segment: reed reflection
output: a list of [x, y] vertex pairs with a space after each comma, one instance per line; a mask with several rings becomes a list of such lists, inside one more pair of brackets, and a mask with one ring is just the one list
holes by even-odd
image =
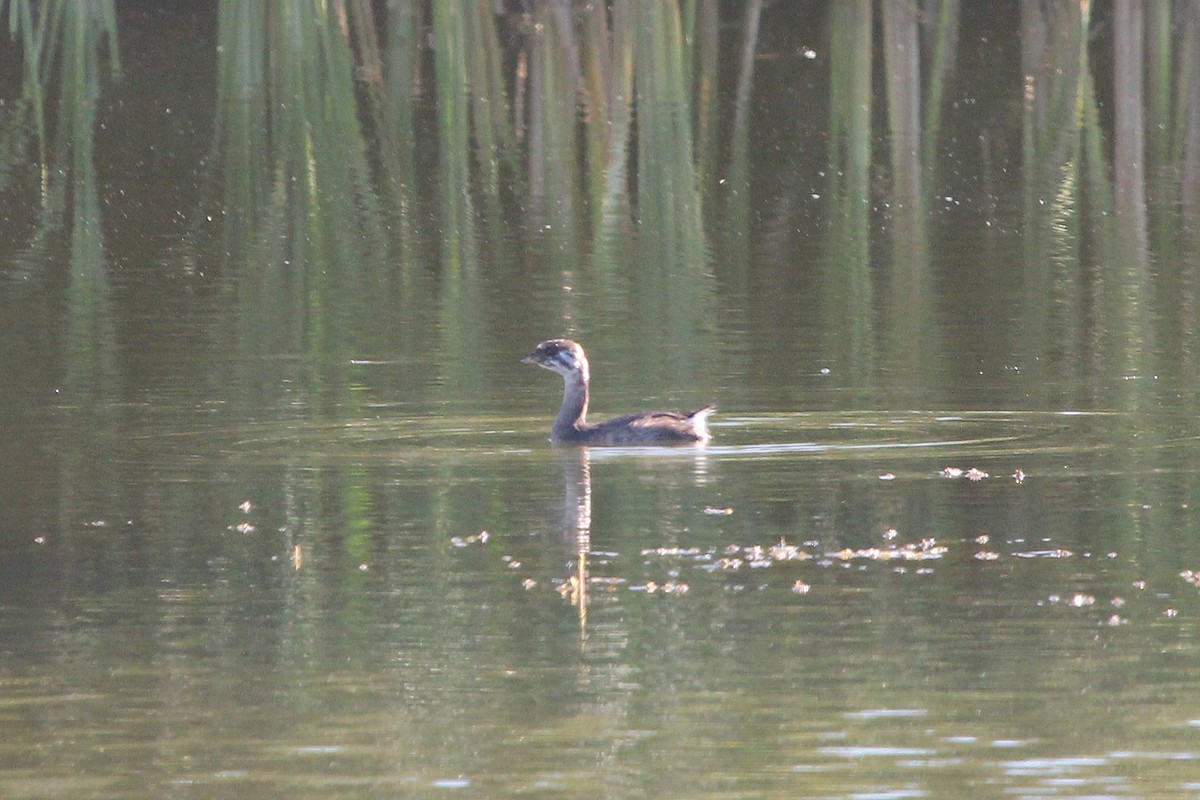
[[[309, 389], [332, 386], [342, 393], [336, 402], [353, 406], [355, 398], [338, 372], [344, 369], [348, 340], [361, 341], [375, 320], [395, 317], [396, 307], [378, 287], [392, 282], [391, 242], [355, 87], [355, 61], [375, 55], [365, 41], [352, 48], [346, 21], [331, 9], [317, 10], [297, 1], [277, 6], [223, 2], [218, 13], [217, 99], [212, 162], [220, 192], [212, 210], [196, 217], [223, 220], [221, 226], [199, 226], [192, 232], [193, 245], [202, 251], [211, 246], [220, 261], [211, 269], [232, 275], [227, 347], [241, 356], [234, 366], [239, 395], [251, 408], [308, 409], [315, 403]], [[311, 354], [313, 371], [297, 371], [296, 355]], [[381, 125], [395, 120], [378, 108], [371, 118]], [[376, 94], [366, 93], [365, 106], [375, 108]]]
[[[1107, 306], [1112, 312], [1105, 353], [1111, 364], [1112, 375], [1147, 379], [1158, 372], [1153, 356], [1150, 298], [1145, 157], [1146, 157], [1144, 83], [1144, 10], [1142, 4], [1126, 0], [1117, 0], [1115, 6], [1114, 90], [1116, 103], [1114, 169], [1114, 186], [1116, 221], [1116, 246], [1109, 254], [1108, 282], [1110, 286]], [[1146, 381], [1120, 380], [1113, 385], [1121, 407], [1132, 409], [1144, 404], [1148, 389], [1130, 386], [1145, 387]]]
[[870, 183], [872, 148], [872, 4], [868, 2], [836, 3], [831, 11], [830, 159], [830, 199], [837, 209], [829, 233], [823, 279], [827, 300], [821, 307], [828, 316], [826, 325], [834, 334], [831, 356], [844, 360], [853, 375], [871, 375], [875, 367], [872, 281], [871, 276], [871, 188]]
[[[0, 151], [0, 188], [4, 188], [18, 165], [8, 159], [24, 155], [22, 148], [7, 149], [25, 135], [35, 136], [39, 161], [39, 206], [34, 233], [17, 260], [26, 277], [37, 277], [36, 283], [55, 284], [59, 278], [50, 271], [66, 248], [65, 310], [59, 327], [61, 367], [61, 384], [56, 385], [57, 401], [71, 408], [72, 446], [62, 460], [62, 495], [59, 500], [65, 520], [81, 501], [108, 512], [117, 496], [117, 475], [111, 470], [94, 470], [91, 454], [112, 451], [120, 438], [120, 412], [116, 401], [126, 388], [119, 356], [118, 322], [97, 177], [96, 139], [98, 108], [105, 76], [116, 77], [120, 70], [112, 1], [47, 2], [39, 17], [26, 3], [13, 3], [11, 20], [28, 53], [15, 119]], [[48, 125], [46, 111], [50, 109], [54, 124]], [[48, 102], [55, 90], [57, 102]]]
[[924, 175], [929, 166], [921, 161], [922, 138], [935, 135], [936, 131], [922, 130], [920, 110], [922, 89], [917, 6], [902, 0], [890, 0], [883, 4], [881, 13], [884, 37], [884, 60], [887, 71], [885, 78], [890, 138], [891, 170], [892, 255], [886, 296], [887, 308], [886, 355], [890, 372], [903, 388], [912, 390], [926, 381], [936, 343], [928, 341], [932, 329], [927, 323], [931, 309], [931, 296], [928, 236], [928, 209]]

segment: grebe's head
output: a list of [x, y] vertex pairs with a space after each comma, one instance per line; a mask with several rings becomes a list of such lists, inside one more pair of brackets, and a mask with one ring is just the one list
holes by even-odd
[[566, 339], [553, 339], [540, 343], [535, 350], [521, 359], [522, 363], [533, 364], [558, 373], [564, 377], [581, 376], [586, 380], [588, 375], [588, 363], [582, 347], [576, 342]]

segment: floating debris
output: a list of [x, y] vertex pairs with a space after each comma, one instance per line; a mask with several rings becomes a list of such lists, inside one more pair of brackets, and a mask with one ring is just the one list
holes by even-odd
[[522, 588], [527, 591], [534, 589], [538, 585], [537, 581], [531, 578], [525, 578], [522, 582]]
[[729, 516], [733, 514], [733, 509], [730, 507], [720, 507], [706, 506], [703, 510], [704, 514], [716, 516]]
[[946, 546], [938, 545], [934, 539], [926, 538], [917, 543], [910, 543], [884, 548], [866, 548], [860, 549], [844, 548], [838, 551], [825, 554], [827, 558], [845, 562], [855, 560], [889, 561], [893, 560], [916, 561], [942, 558], [949, 551]]
[[1191, 570], [1185, 570], [1180, 573], [1180, 577], [1193, 586], [1200, 587], [1200, 574]]
[[965, 477], [969, 480], [974, 481], [979, 481], [984, 479], [990, 477], [989, 473], [974, 467], [964, 470], [958, 467], [949, 466], [942, 468], [941, 475], [947, 478], [956, 478]]
[[982, 561], [992, 561], [999, 560], [1000, 556], [999, 554], [993, 551], [979, 551], [974, 554], [974, 559]]
[[248, 513], [252, 510], [253, 506], [252, 502], [248, 499], [239, 504], [238, 509], [243, 513]]
[[291, 555], [291, 562], [294, 569], [298, 571], [303, 566], [303, 553], [301, 545], [294, 545]]
[[661, 547], [657, 548], [649, 548], [641, 550], [640, 555], [645, 556], [674, 557], [692, 557], [700, 555], [703, 551], [698, 548]]
[[812, 559], [812, 555], [802, 550], [797, 546], [787, 544], [785, 540], [781, 538], [778, 544], [771, 546], [769, 553], [772, 560], [779, 561], [804, 560]]
[[466, 547], [475, 544], [485, 544], [489, 538], [489, 533], [485, 530], [477, 534], [470, 535], [466, 537], [452, 537], [450, 541], [453, 546], [459, 548]]
[[643, 556], [689, 557], [701, 563], [701, 567], [709, 571], [720, 570], [736, 570], [746, 566], [753, 568], [764, 568], [780, 562], [817, 560], [820, 566], [829, 566], [834, 563], [866, 560], [875, 561], [918, 561], [942, 558], [948, 551], [948, 547], [938, 544], [934, 538], [924, 538], [920, 542], [858, 549], [848, 547], [837, 551], [821, 553], [808, 550], [804, 546], [814, 546], [817, 542], [805, 542], [803, 546], [788, 543], [783, 537], [778, 542], [768, 547], [756, 544], [746, 546], [731, 544], [717, 550], [666, 548], [650, 548], [640, 551]]
[[1025, 478], [1025, 474], [1022, 470], [1018, 468], [1010, 476], [1016, 484], [1022, 484]]
[[896, 528], [892, 527], [885, 530], [882, 535], [886, 541], [891, 541], [897, 538], [898, 532]]
[[807, 594], [811, 590], [811, 586], [802, 580], [798, 578], [791, 587], [791, 591], [796, 594]]
[[234, 526], [234, 530], [244, 535], [252, 533], [256, 530], [255, 526], [248, 522], [242, 522]]
[[1082, 593], [1075, 593], [1067, 602], [1067, 604], [1073, 607], [1078, 608], [1089, 607], [1095, 604], [1096, 600], [1095, 596]]
[[884, 473], [879, 476], [879, 479], [883, 481], [891, 481], [896, 479], [896, 474], [889, 472], [888, 473]]
[[650, 594], [683, 595], [687, 593], [689, 589], [688, 584], [671, 581], [661, 585], [651, 580], [643, 586], [635, 586], [630, 588], [636, 591], [640, 590]]
[[1050, 550], [1022, 551], [1011, 553], [1014, 557], [1027, 559], [1040, 558], [1071, 558], [1074, 554], [1072, 551], [1064, 549], [1054, 549]]

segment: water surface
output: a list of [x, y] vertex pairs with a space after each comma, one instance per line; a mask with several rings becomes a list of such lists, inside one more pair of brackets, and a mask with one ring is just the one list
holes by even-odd
[[[46, 174], [25, 112], [0, 116], [7, 142], [26, 142], [29, 158], [6, 157], [0, 252], [0, 790], [5, 797], [209, 797], [1194, 797], [1200, 790], [1200, 593], [1200, 414], [1186, 148], [1158, 163], [1132, 227], [1115, 189], [1128, 164], [1115, 143], [1114, 11], [1091, 20], [1090, 83], [1079, 104], [1043, 103], [1021, 62], [1058, 76], [1046, 95], [1076, 97], [1077, 32], [1003, 5], [957, 11], [936, 136], [911, 154], [922, 180], [914, 213], [888, 110], [903, 86], [854, 79], [853, 32], [896, 23], [846, 18], [851, 4], [775, 4], [762, 10], [749, 73], [738, 55], [753, 20], [733, 8], [694, 23], [718, 43], [710, 135], [697, 82], [684, 143], [668, 137], [680, 97], [640, 82], [634, 119], [607, 109], [629, 131], [631, 180], [615, 194], [593, 192], [591, 106], [556, 129], [547, 103], [541, 144], [515, 144], [516, 168], [499, 144], [491, 178], [479, 128], [453, 129], [439, 112], [451, 98], [433, 75], [446, 20], [423, 15], [416, 50], [404, 50], [400, 11], [378, 20], [389, 89], [413, 51], [422, 72], [406, 107], [375, 96], [361, 34], [306, 40], [316, 73], [283, 63], [271, 87], [238, 84], [234, 13], [120, 8], [121, 79], [111, 78], [102, 39], [77, 48], [93, 89], [51, 104]], [[546, 441], [561, 389], [556, 377], [517, 363], [539, 340], [562, 334], [584, 340], [593, 364], [595, 415], [719, 404], [708, 447], [571, 449]], [[554, 18], [502, 17], [504, 75], [546, 68], [541, 91], [556, 96]], [[3, 74], [22, 75], [24, 49], [9, 41], [0, 52]], [[929, 99], [936, 58], [927, 38], [918, 95]]]

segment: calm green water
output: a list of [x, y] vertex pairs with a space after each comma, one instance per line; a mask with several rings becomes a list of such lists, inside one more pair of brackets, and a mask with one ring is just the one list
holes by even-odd
[[[50, 103], [46, 176], [20, 105], [23, 48], [2, 43], [4, 148], [25, 141], [25, 158], [8, 158], [0, 202], [0, 796], [25, 798], [458, 797], [1186, 798], [1200, 795], [1200, 443], [1194, 221], [1187, 198], [1189, 128], [1161, 152], [1149, 135], [1147, 195], [1131, 207], [1113, 188], [1130, 167], [1113, 140], [1113, 16], [1103, 9], [1087, 52], [1100, 114], [1071, 116], [1074, 145], [1057, 140], [1063, 107], [1023, 108], [1022, 50], [1037, 38], [1017, 26], [1018, 8], [969, 4], [955, 18], [957, 62], [945, 82], [939, 138], [915, 159], [929, 184], [913, 214], [888, 126], [889, 90], [881, 78], [861, 97], [844, 88], [848, 4], [774, 4], [763, 11], [749, 79], [738, 56], [747, 25], [739, 9], [714, 22], [721, 50], [711, 142], [700, 133], [680, 157], [698, 163], [693, 207], [655, 166], [652, 103], [640, 106], [630, 165], [637, 178], [614, 229], [594, 217], [571, 135], [544, 162], [545, 195], [529, 190], [533, 143], [492, 192], [476, 149], [466, 196], [454, 191], [454, 131], [438, 128], [441, 97], [428, 74], [414, 98], [412, 138], [391, 149], [360, 69], [272, 87], [282, 97], [321, 96], [301, 124], [259, 93], [229, 102], [227, 16], [133, 4], [118, 12], [123, 77], [92, 64], [95, 102]], [[718, 404], [706, 448], [559, 450], [546, 441], [562, 388], [556, 376], [517, 363], [539, 340], [565, 334], [581, 339], [592, 357], [594, 415]], [[503, 65], [557, 63], [518, 22], [506, 19]], [[745, 140], [733, 129], [740, 81], [753, 87]], [[1030, 63], [1080, 63], [1066, 39]], [[866, 102], [868, 130], [846, 135], [859, 102]], [[66, 108], [92, 109], [81, 129], [65, 122]], [[337, 117], [345, 86], [361, 105]], [[387, 62], [398, 29], [379, 29]]]

